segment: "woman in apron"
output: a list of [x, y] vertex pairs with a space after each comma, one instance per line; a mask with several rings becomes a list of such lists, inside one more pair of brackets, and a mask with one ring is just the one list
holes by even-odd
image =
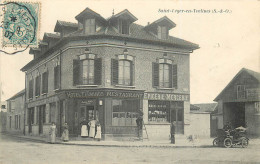
[[62, 137], [61, 137], [64, 142], [68, 142], [69, 140], [69, 129], [68, 131], [69, 128], [67, 123], [65, 123], [63, 127], [63, 130]]
[[97, 122], [96, 127], [96, 131], [95, 140], [96, 138], [99, 142], [101, 139], [101, 126], [99, 122]]
[[94, 138], [95, 134], [95, 129], [96, 121], [94, 119], [90, 121], [89, 124], [90, 128], [89, 137]]
[[82, 122], [81, 123], [81, 137], [86, 138], [84, 137], [88, 137], [88, 135], [87, 124], [88, 124], [85, 118], [84, 118]]
[[54, 122], [53, 122], [51, 126], [50, 127], [49, 136], [50, 134], [50, 143], [53, 143], [51, 144], [55, 143], [56, 139], [56, 126]]

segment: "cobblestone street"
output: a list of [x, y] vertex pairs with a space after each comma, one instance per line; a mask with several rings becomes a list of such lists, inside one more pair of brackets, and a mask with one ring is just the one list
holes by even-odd
[[255, 145], [251, 145], [247, 148], [215, 148], [211, 147], [203, 148], [159, 148], [127, 147], [111, 147], [89, 146], [69, 145], [49, 144], [33, 142], [5, 136], [1, 136], [0, 147], [0, 164], [13, 163], [27, 163], [25, 164], [31, 163], [35, 164], [42, 163], [110, 163], [174, 163], [233, 163], [237, 162], [246, 163], [260, 163], [260, 147]]

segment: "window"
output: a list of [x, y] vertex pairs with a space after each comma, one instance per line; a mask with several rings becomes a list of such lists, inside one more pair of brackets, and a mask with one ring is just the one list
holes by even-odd
[[18, 129], [18, 123], [19, 119], [18, 121], [18, 115], [15, 115], [15, 129]]
[[169, 123], [170, 121], [170, 102], [168, 101], [149, 101], [148, 108], [148, 121], [151, 123]]
[[83, 54], [79, 56], [79, 60], [74, 60], [73, 63], [73, 79], [74, 85], [101, 85], [102, 75], [102, 59], [100, 58], [96, 58], [96, 55], [94, 54]]
[[85, 34], [92, 34], [96, 32], [96, 28], [95, 19], [86, 19], [85, 22], [84, 26], [85, 32]]
[[138, 116], [139, 104], [139, 100], [114, 100], [116, 99], [112, 100], [112, 110], [113, 108], [112, 117], [112, 125], [115, 126], [136, 126], [136, 120]]
[[111, 64], [112, 64], [111, 69], [112, 67], [112, 84], [115, 85], [133, 86], [133, 78], [134, 70], [133, 57], [129, 55], [118, 55], [118, 59], [112, 59]]
[[12, 116], [9, 116], [9, 127], [11, 130], [12, 126]]
[[50, 104], [50, 109], [49, 113], [50, 117], [49, 115], [49, 121], [50, 123], [55, 120], [55, 114], [56, 106], [56, 102]]
[[158, 62], [154, 62], [152, 63], [153, 75], [152, 77], [153, 87], [160, 88], [177, 88], [177, 65], [173, 65], [173, 64], [172, 60], [162, 58], [164, 59], [159, 59]]
[[42, 94], [44, 94], [48, 93], [48, 71], [47, 71], [43, 73], [42, 76]]
[[35, 91], [35, 95], [36, 97], [40, 95], [40, 89], [41, 81], [41, 77], [38, 71], [38, 74], [36, 78]]
[[119, 19], [119, 32], [122, 34], [129, 34], [129, 22], [126, 20]]
[[54, 89], [57, 90], [55, 89], [60, 89], [60, 64], [59, 66], [58, 62], [54, 68]]
[[237, 99], [245, 99], [246, 97], [246, 92], [245, 85], [237, 85]]
[[10, 112], [16, 111], [15, 110], [15, 100], [11, 100], [10, 103]]
[[32, 78], [29, 82], [29, 99], [32, 99], [33, 97], [33, 89], [34, 83], [33, 85], [33, 80]]
[[18, 129], [21, 129], [21, 117], [22, 116], [18, 115]]
[[167, 39], [168, 37], [168, 28], [165, 26], [158, 26], [158, 38], [161, 39]]

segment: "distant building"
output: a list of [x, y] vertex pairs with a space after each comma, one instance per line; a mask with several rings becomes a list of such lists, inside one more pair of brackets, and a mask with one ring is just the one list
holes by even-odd
[[165, 16], [145, 26], [133, 23], [138, 19], [126, 9], [106, 19], [91, 9], [87, 8], [76, 16], [77, 24], [58, 20], [52, 34], [46, 32], [38, 48], [31, 48], [30, 53], [34, 55], [34, 59], [21, 69], [26, 75], [26, 134], [41, 135], [48, 135], [49, 125], [53, 122], [57, 123], [58, 134], [61, 135], [61, 126], [66, 122], [68, 123], [70, 135], [76, 137], [80, 135], [80, 124], [83, 119], [90, 120], [94, 119], [99, 121], [101, 125], [102, 137], [106, 139], [117, 137], [133, 137], [137, 135], [136, 119], [141, 113], [150, 138], [168, 139], [170, 131], [170, 122], [177, 121], [176, 133], [181, 134], [188, 133], [190, 106], [190, 54], [199, 47], [198, 45], [169, 35], [169, 31], [177, 25]]
[[0, 108], [0, 132], [2, 132], [6, 131], [6, 116], [7, 112], [6, 114], [7, 108], [6, 110], [7, 104], [7, 102], [6, 101], [2, 101], [0, 105], [1, 105]]
[[14, 133], [18, 133], [23, 134], [24, 132], [24, 124], [25, 106], [25, 90], [22, 90], [7, 100], [7, 111], [6, 128], [7, 132]]
[[242, 68], [222, 91], [214, 100], [218, 102], [218, 109], [214, 116], [216, 116], [218, 120], [218, 128], [223, 128], [224, 123], [231, 122], [233, 129], [240, 126], [247, 127], [248, 134], [253, 135], [260, 136], [260, 73], [244, 68]]
[[217, 103], [203, 103], [201, 104], [191, 104], [190, 115], [191, 124], [190, 127], [191, 134], [201, 138], [207, 137], [207, 138], [211, 136], [211, 132], [212, 122], [211, 113], [216, 109]]

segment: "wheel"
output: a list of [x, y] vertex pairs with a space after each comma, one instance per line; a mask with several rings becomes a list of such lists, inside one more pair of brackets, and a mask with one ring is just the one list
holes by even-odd
[[230, 148], [232, 145], [232, 140], [230, 138], [226, 138], [224, 141], [224, 145], [226, 148]]
[[248, 143], [248, 139], [244, 138], [241, 140], [241, 144], [243, 148], [246, 148], [247, 147], [249, 142]]
[[213, 141], [213, 146], [216, 146], [214, 147], [219, 146], [219, 139], [217, 138], [216, 137]]

